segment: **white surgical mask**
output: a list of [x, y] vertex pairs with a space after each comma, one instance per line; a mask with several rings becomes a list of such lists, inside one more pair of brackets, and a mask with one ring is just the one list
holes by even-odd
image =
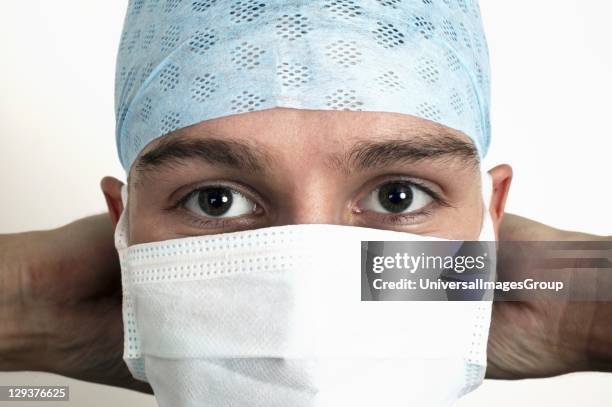
[[[127, 246], [127, 219], [125, 209], [117, 227], [115, 238], [121, 261], [123, 290], [124, 358], [134, 378], [150, 382], [160, 407], [239, 406], [270, 407], [448, 406], [483, 382], [486, 365], [486, 349], [491, 311], [491, 301], [407, 301], [373, 302], [361, 301], [361, 241], [422, 241], [442, 239], [391, 231], [339, 225], [291, 225]], [[492, 224], [486, 209], [480, 240], [495, 241]], [[486, 188], [491, 180], [484, 178]]]

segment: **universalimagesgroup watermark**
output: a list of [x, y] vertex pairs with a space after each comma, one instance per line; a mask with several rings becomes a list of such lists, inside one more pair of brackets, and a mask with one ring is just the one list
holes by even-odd
[[483, 279], [478, 279], [474, 281], [468, 282], [444, 281], [440, 279], [435, 280], [419, 278], [418, 281], [403, 279], [399, 281], [386, 281], [382, 278], [373, 280], [372, 287], [375, 290], [499, 290], [505, 292], [509, 292], [512, 290], [553, 290], [558, 292], [564, 289], [564, 282], [560, 281], [545, 282], [535, 281], [529, 278], [522, 281], [513, 281], [509, 282], [505, 281], [486, 281]]
[[[612, 291], [601, 289], [598, 282], [608, 278], [612, 287], [612, 243], [592, 242], [591, 246], [583, 242], [514, 242], [452, 241], [429, 241], [387, 242], [362, 242], [362, 301], [467, 301], [482, 300], [511, 301], [548, 300], [612, 300]], [[503, 250], [499, 250], [500, 243], [504, 244]]]

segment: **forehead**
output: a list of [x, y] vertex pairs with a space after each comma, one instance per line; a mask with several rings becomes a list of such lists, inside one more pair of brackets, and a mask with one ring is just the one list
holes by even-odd
[[476, 147], [465, 134], [434, 122], [404, 114], [383, 112], [334, 111], [276, 108], [212, 119], [177, 130], [149, 143], [137, 157], [128, 178], [137, 183], [145, 179], [183, 177], [187, 171], [209, 171], [201, 165], [216, 165], [231, 171], [236, 176], [249, 176], [257, 174], [267, 178], [280, 172], [297, 177], [318, 173], [326, 169], [345, 176], [369, 170], [378, 171], [406, 168], [426, 170], [430, 172], [447, 172], [478, 169], [479, 160]]
[[389, 112], [375, 112], [297, 109], [289, 108], [273, 108], [264, 110], [233, 115], [207, 120], [175, 131], [152, 142], [143, 149], [141, 156], [166, 140], [176, 137], [191, 139], [199, 139], [212, 138], [233, 140], [265, 146], [271, 150], [276, 150], [289, 154], [297, 152], [296, 148], [287, 150], [291, 146], [300, 148], [300, 152], [324, 149], [342, 150], [357, 141], [371, 141], [389, 139], [398, 139], [450, 137], [472, 144], [474, 143], [464, 133], [435, 122], [409, 115]]

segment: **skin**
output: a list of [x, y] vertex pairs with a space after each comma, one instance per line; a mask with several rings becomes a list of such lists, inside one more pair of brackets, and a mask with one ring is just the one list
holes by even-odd
[[121, 310], [121, 278], [117, 255], [113, 241], [113, 227], [107, 214], [82, 219], [53, 230], [27, 232], [0, 236], [0, 333], [0, 371], [44, 371], [87, 381], [152, 393], [150, 386], [133, 378], [122, 359], [123, 333]]
[[[226, 141], [241, 142], [257, 150], [264, 158], [257, 170], [248, 171], [197, 157], [132, 168], [129, 175], [129, 200], [130, 244], [285, 224], [326, 223], [373, 227], [455, 239], [473, 239], [478, 236], [483, 209], [478, 166], [466, 164], [464, 157], [449, 155], [400, 160], [366, 168], [350, 168], [350, 146], [366, 142], [403, 142], [409, 145], [423, 139], [449, 138], [472, 143], [464, 134], [434, 123], [409, 116], [389, 113], [318, 111], [300, 111], [293, 109], [272, 109], [202, 122], [168, 135], [163, 139], [205, 140], [213, 137]], [[123, 209], [120, 193], [122, 182], [106, 176], [101, 183], [111, 217], [91, 217], [52, 231], [2, 236], [0, 247], [8, 248], [0, 262], [6, 268], [1, 285], [4, 301], [1, 315], [4, 328], [0, 342], [0, 364], [3, 370], [42, 370], [86, 380], [150, 392], [150, 386], [132, 379], [122, 360], [122, 339], [120, 274], [112, 239], [113, 229]], [[601, 328], [589, 329], [587, 335], [575, 329], [576, 321], [585, 320], [600, 326], [610, 312], [593, 306], [571, 308], [571, 318], [560, 319], [561, 309], [501, 303], [495, 306], [489, 349], [490, 363], [488, 376], [502, 378], [534, 377], [607, 366], [607, 355], [598, 344], [606, 343], [607, 331]], [[426, 185], [444, 198], [446, 205], [427, 203], [427, 215], [412, 213], [399, 221], [363, 207], [362, 202], [381, 183], [399, 178]], [[177, 208], [173, 198], [220, 180], [230, 180], [229, 184], [252, 198], [259, 211], [219, 222], [187, 208]], [[498, 236], [512, 174], [510, 166], [502, 165], [490, 170], [492, 185], [489, 210]], [[539, 233], [558, 239], [576, 236], [541, 225], [528, 229], [514, 218], [511, 225], [502, 230], [502, 238], [540, 237]], [[159, 138], [144, 149], [139, 160], [161, 146]], [[516, 326], [523, 336], [512, 335]], [[565, 346], [550, 347], [551, 341]]]
[[[612, 303], [604, 301], [572, 301], [547, 300], [526, 302], [494, 302], [491, 328], [489, 336], [487, 378], [514, 379], [548, 377], [572, 372], [587, 371], [611, 372], [612, 366]], [[546, 241], [561, 245], [565, 242], [612, 242], [612, 236], [596, 236], [579, 232], [560, 230], [519, 216], [506, 214], [500, 232], [500, 241]], [[579, 257], [566, 263], [566, 268], [555, 270], [555, 280], [569, 282], [575, 287], [594, 287], [602, 293], [612, 292], [612, 280], [609, 276], [609, 269], [586, 270]], [[516, 253], [508, 252], [511, 246], [501, 244], [499, 253], [498, 278], [502, 281], [520, 280], [540, 256], [534, 246], [524, 245], [526, 253], [522, 253], [520, 260], [516, 262]]]
[[[114, 224], [107, 213], [78, 220], [57, 229], [0, 235], [0, 371], [45, 371], [82, 380], [151, 393], [150, 385], [133, 379], [122, 359], [123, 339], [121, 312], [121, 274], [113, 239]], [[612, 302], [591, 302], [559, 303], [494, 303], [488, 346], [487, 378], [514, 379], [551, 376], [577, 371], [612, 371]], [[506, 214], [500, 228], [500, 240], [612, 241], [612, 236], [604, 237], [560, 230], [514, 215]], [[507, 262], [514, 254], [500, 252], [498, 270], [501, 280], [511, 280], [526, 265]], [[576, 282], [583, 279], [584, 273], [577, 269], [567, 269]], [[612, 292], [612, 284], [609, 280], [601, 289]]]
[[[157, 139], [144, 148], [129, 174], [129, 243], [134, 244], [186, 237], [289, 224], [321, 223], [360, 226], [464, 240], [476, 239], [479, 235], [484, 207], [482, 197], [478, 161], [466, 159], [464, 150], [440, 153], [424, 157], [417, 154], [424, 149], [433, 150], [430, 144], [441, 141], [460, 142], [474, 149], [472, 142], [462, 133], [430, 121], [402, 114], [375, 112], [322, 111], [276, 108], [204, 121]], [[187, 143], [213, 140], [242, 145], [257, 157], [238, 158], [235, 162], [209, 162], [210, 153], [164, 160], [164, 149], [177, 140]], [[254, 210], [232, 216], [214, 217], [207, 214], [197, 202], [197, 190], [223, 185], [243, 194]], [[396, 181], [414, 183], [413, 192], [415, 204], [400, 213], [390, 213], [372, 203], [377, 187]], [[489, 206], [495, 229], [499, 226], [512, 175], [510, 166], [502, 165], [491, 170], [493, 185]], [[407, 150], [407, 154], [399, 158], [370, 160], [369, 165], [357, 165], [358, 158], [368, 154], [359, 147], [365, 144], [388, 143], [392, 151]], [[123, 209], [120, 192], [122, 182], [106, 177], [101, 183], [112, 219], [116, 222]], [[434, 193], [442, 202], [435, 202], [425, 189]], [[196, 194], [185, 206], [185, 196]], [[415, 152], [415, 145], [422, 149]]]

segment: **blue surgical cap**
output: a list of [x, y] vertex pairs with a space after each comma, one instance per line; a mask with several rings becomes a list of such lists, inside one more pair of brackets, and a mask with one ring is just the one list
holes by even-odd
[[473, 141], [481, 157], [485, 156], [490, 140], [489, 104], [490, 100], [489, 57], [478, 4], [476, 0], [202, 0], [130, 0], [126, 15], [117, 58], [115, 95], [116, 115], [116, 139], [122, 165], [128, 172], [137, 156], [148, 143], [174, 130], [214, 118], [277, 107], [304, 109], [396, 112], [431, 120], [463, 132]]

